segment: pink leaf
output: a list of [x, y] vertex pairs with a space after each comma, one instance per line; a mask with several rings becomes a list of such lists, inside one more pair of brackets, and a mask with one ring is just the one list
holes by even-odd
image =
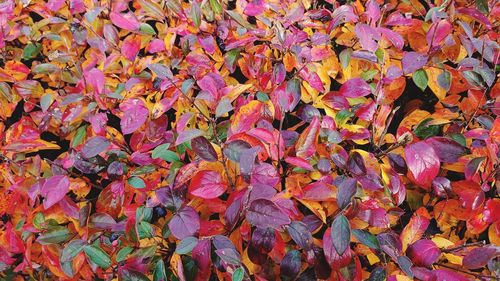
[[410, 145], [405, 148], [405, 152], [406, 162], [410, 171], [414, 178], [416, 183], [423, 187], [429, 189], [434, 178], [438, 175], [440, 168], [440, 164], [439, 159], [434, 150], [432, 146], [424, 142], [418, 142]]
[[134, 31], [139, 29], [140, 25], [140, 23], [132, 12], [129, 12], [125, 14], [123, 14], [115, 12], [111, 12], [110, 14], [110, 18], [113, 24], [123, 29], [130, 31]]
[[376, 30], [381, 33], [397, 48], [401, 50], [404, 46], [404, 40], [400, 34], [390, 29], [380, 27]]
[[253, 1], [249, 1], [244, 10], [244, 14], [248, 15], [249, 16], [257, 16], [263, 13], [265, 8], [266, 4], [263, 0], [251, 0]]
[[120, 109], [124, 114], [122, 118], [120, 123], [121, 129], [123, 134], [129, 134], [134, 132], [144, 124], [148, 118], [149, 112], [143, 100], [136, 98], [132, 98], [134, 99], [129, 99], [119, 105]]
[[377, 22], [380, 18], [381, 14], [381, 11], [377, 1], [373, 0], [369, 0], [366, 4], [366, 12], [365, 12], [370, 19], [372, 24]]
[[64, 5], [65, 1], [66, 0], [49, 0], [46, 6], [49, 10], [53, 12], [57, 11]]
[[68, 191], [70, 186], [70, 182], [67, 176], [63, 175], [56, 175], [58, 176], [53, 176], [47, 179], [41, 189], [41, 194], [44, 198], [43, 205], [46, 210], [61, 200], [62, 200]]
[[121, 50], [123, 56], [130, 61], [134, 61], [134, 60], [140, 49], [141, 41], [139, 36], [129, 36], [123, 41], [122, 45]]
[[178, 136], [176, 140], [175, 145], [179, 145], [185, 142], [190, 141], [195, 138], [203, 135], [203, 131], [202, 131], [198, 129], [186, 129], [188, 130], [181, 131]]
[[380, 38], [380, 34], [373, 28], [365, 24], [359, 23], [358, 23], [355, 28], [355, 32], [363, 49], [367, 50], [371, 52], [375, 52], [378, 47], [378, 43], [374, 40], [379, 40]]
[[358, 78], [352, 78], [344, 83], [341, 87], [339, 91], [342, 96], [349, 98], [356, 98], [365, 96], [371, 94], [371, 89], [368, 83], [363, 80], [364, 79]]
[[205, 199], [213, 199], [218, 197], [226, 191], [227, 187], [226, 183], [224, 182], [220, 173], [214, 171], [204, 170], [198, 172], [192, 179], [189, 188], [190, 193], [195, 196]]
[[85, 73], [85, 78], [87, 83], [91, 85], [94, 90], [95, 93], [100, 94], [104, 93], [105, 85], [105, 77], [102, 71], [96, 68], [94, 68], [89, 71]]
[[486, 16], [476, 9], [474, 8], [469, 8], [461, 7], [463, 8], [458, 8], [457, 11], [462, 14], [469, 16], [482, 23], [489, 29], [491, 30], [492, 28], [491, 22], [489, 20]]
[[451, 32], [453, 27], [452, 26], [447, 20], [444, 19], [432, 25], [427, 33], [426, 37], [427, 43], [431, 49], [434, 47], [439, 46], [443, 41]]

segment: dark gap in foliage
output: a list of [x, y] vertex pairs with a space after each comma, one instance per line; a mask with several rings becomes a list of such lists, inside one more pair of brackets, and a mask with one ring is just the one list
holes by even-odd
[[42, 159], [48, 159], [52, 161], [53, 161], [63, 153], [68, 151], [70, 142], [68, 140], [62, 139], [56, 135], [50, 132], [46, 131], [42, 132], [40, 138], [43, 140], [53, 143], [55, 143], [60, 146], [60, 149], [54, 150], [43, 150], [36, 152], [26, 154], [26, 157], [31, 157], [38, 154]]
[[232, 77], [238, 81], [238, 83], [243, 84], [245, 84], [248, 80], [248, 78], [242, 73], [240, 68], [238, 67], [236, 67], [234, 72], [231, 74], [231, 78]]
[[20, 120], [23, 115], [24, 109], [24, 100], [20, 100], [16, 106], [11, 116], [8, 118], [3, 122], [5, 126], [5, 132], [9, 128], [14, 124]]
[[430, 89], [429, 87], [423, 92], [419, 89], [411, 79], [407, 79], [405, 89], [401, 96], [394, 102], [394, 108], [400, 107], [396, 112], [390, 124], [387, 132], [396, 135], [397, 130], [401, 122], [409, 114], [405, 110], [413, 103], [418, 103], [420, 109], [425, 110], [431, 113], [435, 112], [435, 105], [438, 101], [438, 99]]
[[43, 17], [39, 14], [35, 12], [31, 11], [30, 13], [29, 11], [29, 16], [33, 21], [35, 23], [40, 21], [44, 19], [44, 17]]

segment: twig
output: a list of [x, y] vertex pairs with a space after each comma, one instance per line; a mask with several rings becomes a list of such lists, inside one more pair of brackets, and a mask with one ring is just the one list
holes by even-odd
[[465, 243], [462, 245], [456, 247], [444, 249], [442, 251], [443, 253], [447, 253], [459, 251], [463, 249], [468, 247], [479, 246], [483, 246], [486, 244], [484, 240], [482, 241], [481, 241], [470, 243]]

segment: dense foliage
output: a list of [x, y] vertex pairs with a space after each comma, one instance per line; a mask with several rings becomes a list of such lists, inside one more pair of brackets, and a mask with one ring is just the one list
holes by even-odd
[[362, 0], [350, 1], [318, 0], [191, 0], [107, 0], [0, 0], [0, 217], [0, 279], [13, 280], [112, 280], [319, 280], [445, 280], [496, 279], [500, 277], [500, 200], [498, 195], [500, 128], [500, 85], [498, 81], [500, 1], [494, 0]]

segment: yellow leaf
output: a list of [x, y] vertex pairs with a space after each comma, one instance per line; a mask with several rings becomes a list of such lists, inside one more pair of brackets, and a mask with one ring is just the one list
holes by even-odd
[[380, 262], [380, 260], [375, 254], [371, 253], [366, 256], [370, 264], [371, 265], [375, 264], [379, 262]]
[[428, 85], [430, 88], [438, 98], [440, 100], [444, 99], [446, 96], [446, 90], [440, 86], [439, 87], [438, 81], [438, 77], [443, 71], [443, 70], [433, 67], [428, 67], [430, 68], [425, 68], [425, 70], [428, 76]]
[[322, 206], [319, 202], [317, 202], [306, 200], [298, 199], [297, 197], [297, 200], [309, 209], [319, 218], [324, 222], [322, 223], [326, 223], [326, 214]]
[[444, 253], [443, 256], [451, 263], [459, 265], [462, 265], [462, 261], [463, 257], [448, 253]]
[[439, 248], [445, 248], [454, 246], [456, 244], [451, 241], [442, 237], [439, 237], [437, 236], [431, 239]]

